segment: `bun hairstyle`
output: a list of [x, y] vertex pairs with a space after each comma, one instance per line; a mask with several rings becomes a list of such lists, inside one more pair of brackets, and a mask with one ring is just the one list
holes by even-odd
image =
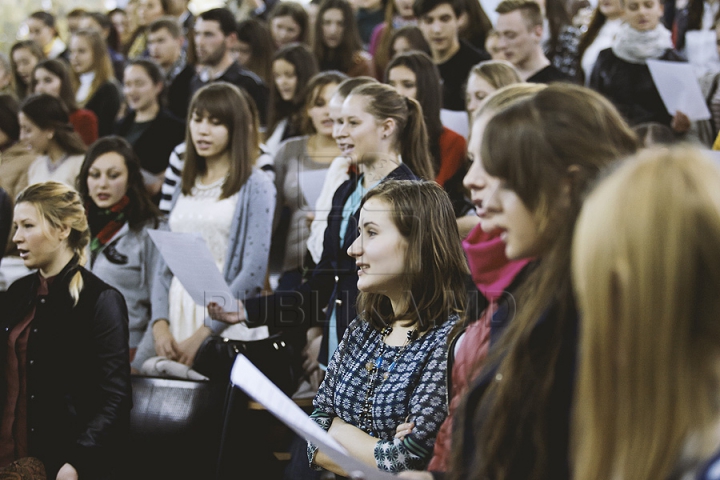
[[[35, 207], [42, 221], [42, 227], [45, 232], [50, 228], [61, 228], [65, 226], [71, 229], [67, 240], [68, 247], [76, 256], [78, 265], [83, 266], [86, 262], [86, 248], [90, 240], [90, 232], [83, 202], [78, 192], [62, 183], [51, 181], [31, 185], [21, 192], [16, 199], [16, 205], [22, 203], [29, 203]], [[69, 287], [69, 292], [76, 306], [83, 287], [83, 280], [80, 272], [76, 272], [71, 280]]]

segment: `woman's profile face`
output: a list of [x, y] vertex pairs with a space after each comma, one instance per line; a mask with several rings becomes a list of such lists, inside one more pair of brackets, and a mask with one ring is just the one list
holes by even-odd
[[348, 250], [348, 255], [356, 259], [356, 263], [359, 268], [357, 287], [362, 292], [383, 294], [391, 298], [400, 296], [405, 292], [401, 291], [407, 283], [402, 280], [406, 272], [405, 261], [408, 243], [405, 237], [401, 234], [391, 216], [393, 206], [375, 196], [365, 202], [360, 212], [359, 223], [359, 234], [357, 238]]
[[409, 68], [403, 65], [399, 65], [392, 68], [388, 73], [388, 84], [397, 90], [399, 94], [412, 99], [417, 99], [417, 78], [415, 73]]
[[300, 25], [289, 15], [287, 16], [279, 16], [272, 19], [270, 27], [271, 35], [275, 45], [278, 49], [290, 43], [299, 41], [300, 36], [302, 32]]
[[51, 130], [44, 130], [39, 127], [22, 112], [19, 113], [20, 136], [20, 140], [31, 150], [38, 154], [45, 154], [49, 147], [54, 132]]
[[333, 133], [333, 121], [330, 115], [330, 110], [329, 105], [337, 86], [334, 82], [320, 87], [314, 96], [313, 103], [309, 107], [307, 112], [317, 133], [324, 136], [331, 137]]
[[12, 240], [16, 245], [26, 267], [30, 269], [38, 269], [42, 272], [47, 270], [54, 262], [58, 254], [67, 247], [66, 239], [70, 229], [56, 228], [43, 221], [35, 205], [27, 202], [21, 202], [15, 206], [13, 223], [15, 228], [15, 232]]
[[541, 237], [538, 224], [533, 214], [527, 207], [516, 192], [507, 187], [503, 179], [490, 177], [493, 188], [486, 194], [484, 204], [486, 210], [492, 217], [493, 230], [497, 229], [501, 232], [500, 237], [506, 245], [505, 250], [506, 257], [511, 260], [536, 257], [541, 254]]
[[12, 58], [18, 75], [25, 85], [30, 85], [32, 72], [39, 61], [28, 48], [17, 48], [12, 54]]
[[158, 103], [158, 96], [162, 89], [162, 85], [153, 83], [152, 79], [146, 70], [141, 65], [130, 65], [124, 70], [123, 85], [123, 92], [126, 98], [129, 107], [136, 111], [145, 111], [152, 107]]
[[34, 93], [43, 93], [59, 98], [62, 84], [60, 78], [51, 72], [43, 68], [37, 68], [34, 72], [34, 76], [35, 86]]
[[483, 135], [486, 126], [490, 118], [491, 114], [484, 114], [475, 120], [472, 125], [471, 133], [468, 144], [468, 157], [471, 163], [467, 173], [463, 181], [464, 186], [471, 192], [471, 201], [475, 207], [476, 213], [481, 220], [481, 225], [483, 230], [488, 233], [492, 232], [496, 229], [493, 212], [487, 208], [487, 199], [489, 194], [497, 189], [497, 184], [499, 180], [491, 176], [485, 171], [480, 154]]
[[70, 64], [76, 74], [80, 75], [92, 71], [94, 62], [93, 53], [90, 43], [86, 37], [77, 35], [73, 35], [70, 41]]
[[211, 117], [205, 112], [200, 112], [196, 110], [193, 113], [190, 120], [190, 131], [193, 144], [198, 154], [207, 159], [213, 159], [221, 156], [225, 154], [229, 147], [229, 132], [227, 126], [219, 122], [217, 118]]
[[352, 161], [356, 163], [363, 163], [380, 151], [380, 139], [383, 134], [381, 126], [373, 115], [366, 111], [367, 98], [357, 95], [350, 95], [343, 103], [341, 113], [335, 133], [335, 139], [343, 155], [351, 157]]
[[295, 95], [297, 87], [297, 75], [295, 67], [293, 64], [284, 59], [278, 59], [273, 62], [272, 68], [275, 85], [281, 98], [285, 101], [291, 101]]
[[108, 152], [97, 157], [93, 162], [88, 172], [87, 183], [88, 192], [90, 197], [97, 207], [104, 209], [110, 208], [116, 204], [124, 197], [127, 192], [129, 175], [125, 160], [123, 156], [116, 152]]
[[250, 61], [252, 57], [252, 46], [248, 43], [238, 40], [236, 43], [234, 53], [236, 57], [237, 62], [242, 66], [246, 66]]
[[321, 21], [323, 39], [323, 43], [329, 48], [337, 48], [342, 41], [344, 33], [344, 16], [342, 10], [335, 8], [330, 8], [323, 13]]
[[608, 18], [616, 18], [621, 15], [622, 15], [624, 11], [620, 0], [599, 0], [597, 9], [598, 8], [600, 12]]

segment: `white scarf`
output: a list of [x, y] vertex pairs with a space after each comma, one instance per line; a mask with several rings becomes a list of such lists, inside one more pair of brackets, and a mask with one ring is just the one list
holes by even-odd
[[661, 57], [668, 49], [672, 49], [673, 47], [670, 31], [660, 24], [654, 29], [649, 31], [639, 31], [631, 27], [628, 23], [624, 23], [619, 28], [614, 41], [612, 48], [613, 53], [618, 57], [628, 62], [636, 64], [645, 64], [647, 59], [652, 59]]

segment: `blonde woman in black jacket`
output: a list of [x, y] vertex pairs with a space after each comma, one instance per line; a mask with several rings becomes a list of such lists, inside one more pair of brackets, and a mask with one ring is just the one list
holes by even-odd
[[89, 232], [83, 204], [77, 192], [57, 181], [31, 185], [18, 196], [14, 214], [15, 233], [13, 239], [26, 266], [38, 271], [16, 281], [8, 291], [0, 311], [0, 403], [3, 409], [0, 424], [0, 468], [19, 458], [30, 456], [40, 459], [45, 467], [48, 479], [64, 480], [121, 478], [120, 467], [129, 426], [131, 399], [127, 309], [120, 293], [83, 268], [85, 249], [89, 240]]

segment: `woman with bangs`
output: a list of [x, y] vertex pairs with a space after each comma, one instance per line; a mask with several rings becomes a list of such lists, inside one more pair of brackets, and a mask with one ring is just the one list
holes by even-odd
[[720, 300], [715, 289], [720, 281], [720, 261], [717, 248], [720, 237], [720, 173], [716, 164], [701, 151], [687, 146], [644, 151], [628, 159], [591, 192], [578, 219], [572, 253], [573, 279], [581, 315], [577, 384], [573, 421], [573, 476], [579, 479], [717, 479], [720, 466], [720, 410], [718, 403], [720, 344]]
[[482, 201], [481, 221], [500, 233], [507, 260], [532, 259], [533, 264], [526, 278], [513, 294], [516, 307], [498, 310], [491, 323], [490, 351], [482, 371], [470, 390], [455, 422], [455, 440], [448, 478], [505, 480], [523, 478], [558, 480], [570, 478], [569, 464], [570, 416], [577, 345], [577, 315], [570, 274], [570, 249], [575, 221], [581, 207], [584, 192], [602, 170], [617, 159], [636, 151], [636, 137], [613, 106], [598, 94], [584, 88], [565, 84], [552, 84], [528, 99], [503, 110], [489, 120], [483, 133], [480, 157], [488, 178], [488, 192]]
[[98, 133], [100, 137], [106, 136], [112, 133], [115, 121], [121, 102], [121, 96], [119, 88], [116, 84], [113, 68], [105, 43], [100, 34], [93, 30], [80, 30], [73, 34], [70, 40], [70, 63], [72, 70], [72, 78], [75, 88], [75, 98], [78, 105], [95, 113], [98, 120]]
[[[429, 459], [438, 429], [447, 414], [446, 383], [447, 338], [465, 304], [465, 279], [467, 268], [451, 204], [447, 195], [435, 182], [386, 181], [367, 193], [360, 208], [359, 235], [346, 252], [357, 262], [358, 317], [350, 324], [328, 366], [325, 379], [313, 402], [315, 409], [311, 417], [355, 458], [380, 470], [395, 472], [424, 467]], [[346, 475], [323, 451], [310, 444], [307, 452], [311, 466]], [[414, 419], [417, 428], [402, 439], [394, 438], [396, 427], [409, 417]]]
[[373, 76], [374, 71], [371, 57], [363, 49], [354, 12], [347, 0], [323, 0], [319, 8], [315, 25], [313, 52], [318, 62], [320, 71], [333, 70], [341, 71], [351, 77], [366, 76]]
[[[272, 213], [275, 208], [275, 189], [269, 176], [254, 166], [259, 146], [256, 116], [247, 95], [234, 86], [221, 82], [206, 86], [196, 93], [191, 103], [189, 122], [187, 127], [185, 160], [181, 180], [172, 197], [169, 224], [171, 231], [200, 233], [210, 249], [216, 264], [236, 298], [243, 299], [259, 295], [263, 287], [267, 268], [272, 225]], [[158, 355], [190, 366], [202, 342], [212, 333], [221, 333], [228, 325], [222, 322], [206, 323], [206, 306], [198, 306], [162, 261], [153, 286], [152, 302], [153, 334]]]
[[315, 207], [307, 205], [301, 184], [301, 173], [314, 170], [327, 169], [340, 152], [332, 135], [333, 129], [333, 122], [329, 114], [329, 104], [338, 84], [348, 77], [338, 72], [323, 72], [313, 77], [307, 84], [302, 122], [305, 135], [287, 141], [282, 144], [274, 160], [275, 184], [277, 191], [277, 205], [275, 215], [275, 231], [274, 240], [282, 243], [281, 256], [282, 262], [280, 270], [282, 274], [277, 289], [291, 290], [297, 287], [302, 281], [309, 229], [307, 223], [307, 212]]

